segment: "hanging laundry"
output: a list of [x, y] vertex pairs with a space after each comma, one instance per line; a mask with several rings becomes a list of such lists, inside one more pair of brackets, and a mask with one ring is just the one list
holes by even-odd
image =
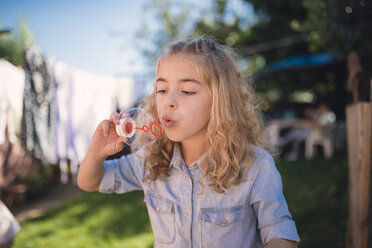
[[66, 64], [61, 62], [57, 62], [53, 61], [53, 67], [57, 85], [55, 101], [56, 107], [56, 124], [57, 140], [56, 144], [57, 156], [60, 160], [77, 160], [77, 155], [73, 143], [73, 139], [74, 135], [71, 122], [71, 116], [73, 107], [72, 104], [72, 100], [73, 96], [72, 92], [74, 81], [74, 76], [75, 70], [70, 67]]
[[[82, 70], [76, 70], [61, 62], [56, 61], [53, 66], [57, 85], [56, 100], [57, 114], [57, 155], [60, 160], [68, 160], [73, 164], [77, 164], [81, 162], [87, 151], [96, 128], [101, 121], [108, 118], [111, 113], [120, 109], [129, 109], [144, 96], [144, 81], [136, 80], [130, 77], [118, 77], [105, 76], [87, 72]], [[61, 164], [66, 165], [65, 161]]]
[[116, 90], [116, 96], [118, 108], [121, 110], [126, 110], [130, 108], [142, 99], [145, 95], [146, 86], [144, 80], [135, 79], [130, 77], [121, 77], [117, 79]]
[[36, 157], [51, 163], [56, 163], [57, 159], [55, 141], [56, 143], [56, 113], [53, 98], [54, 100], [56, 89], [56, 83], [53, 72], [50, 67], [50, 65], [46, 62], [39, 49], [35, 47], [25, 47], [25, 64], [24, 68], [25, 72], [25, 82], [24, 93], [23, 110], [22, 127], [21, 140], [27, 151], [28, 151]]
[[[5, 140], [5, 126], [8, 126], [9, 139], [11, 143], [17, 143], [20, 133], [21, 128], [22, 110], [24, 88], [25, 78], [25, 74], [23, 70], [13, 65], [4, 59], [0, 59], [0, 144], [3, 144]], [[6, 120], [6, 113], [8, 117]]]
[[116, 78], [112, 77], [98, 75], [80, 70], [76, 70], [61, 62], [54, 63], [54, 71], [58, 87], [56, 94], [57, 118], [57, 156], [62, 160], [67, 160], [76, 165], [81, 162], [87, 151], [92, 137], [95, 130], [100, 121], [107, 118], [112, 112], [116, 110], [116, 101], [115, 97], [116, 87]]
[[[74, 165], [71, 167], [77, 167], [78, 161], [77, 155], [73, 143], [73, 132], [71, 124], [72, 100], [72, 86], [74, 82], [74, 76], [75, 70], [71, 68], [66, 64], [62, 62], [51, 60], [53, 67], [57, 85], [55, 101], [56, 105], [56, 122], [57, 140], [56, 144], [57, 156], [59, 160], [60, 174], [60, 183], [68, 183], [69, 179], [68, 170], [69, 172], [69, 164]], [[69, 163], [69, 161], [73, 161], [73, 163]]]
[[87, 151], [96, 128], [101, 121], [108, 118], [110, 114], [116, 110], [115, 89], [116, 91], [116, 80], [114, 77], [102, 76], [80, 70], [77, 70], [74, 75], [74, 82], [72, 90], [72, 105], [73, 107], [71, 115], [71, 120], [74, 137], [73, 142], [79, 161], [81, 162]]

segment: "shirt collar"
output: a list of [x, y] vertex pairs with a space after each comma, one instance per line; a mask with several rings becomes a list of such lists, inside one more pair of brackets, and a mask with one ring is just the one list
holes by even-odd
[[[174, 144], [172, 160], [171, 161], [170, 166], [181, 169], [181, 166], [185, 166], [186, 168], [186, 165], [183, 158], [181, 150], [181, 146], [179, 142], [178, 142]], [[205, 157], [206, 155], [206, 153], [204, 153], [201, 157], [190, 165], [189, 168], [190, 169], [193, 167], [198, 167], [201, 169], [200, 164], [201, 166], [201, 163]]]
[[179, 143], [175, 143], [173, 149], [173, 154], [172, 159], [170, 165], [176, 168], [180, 168], [181, 163], [185, 163], [184, 162], [181, 151]]

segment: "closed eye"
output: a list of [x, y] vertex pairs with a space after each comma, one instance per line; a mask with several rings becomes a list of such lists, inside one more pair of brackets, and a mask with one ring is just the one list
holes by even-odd
[[188, 95], [192, 95], [196, 94], [196, 92], [186, 91], [182, 91], [183, 94]]
[[156, 92], [157, 94], [161, 94], [167, 92], [164, 90], [157, 90]]

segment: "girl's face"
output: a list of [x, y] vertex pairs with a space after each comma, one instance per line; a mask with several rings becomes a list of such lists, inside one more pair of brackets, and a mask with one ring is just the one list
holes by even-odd
[[158, 67], [155, 83], [157, 110], [158, 116], [164, 128], [166, 134], [169, 139], [175, 142], [181, 142], [188, 141], [201, 142], [205, 141], [207, 126], [209, 119], [212, 102], [212, 95], [207, 85], [202, 76], [196, 69], [196, 65], [191, 59], [184, 55], [173, 55], [162, 60]]

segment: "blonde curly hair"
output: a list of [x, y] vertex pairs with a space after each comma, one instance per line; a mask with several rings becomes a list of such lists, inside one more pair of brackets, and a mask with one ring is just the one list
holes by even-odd
[[[256, 154], [252, 145], [270, 150], [268, 143], [263, 137], [263, 123], [260, 108], [256, 102], [254, 92], [248, 82], [242, 76], [235, 61], [236, 57], [230, 48], [217, 44], [212, 38], [200, 38], [189, 41], [181, 41], [171, 44], [165, 52], [158, 58], [156, 66], [157, 71], [160, 62], [170, 56], [181, 54], [187, 56], [199, 67], [212, 94], [212, 104], [209, 121], [207, 128], [207, 142], [208, 146], [205, 158], [201, 164], [203, 175], [199, 180], [204, 190], [203, 178], [207, 178], [210, 186], [217, 192], [224, 193], [230, 186], [237, 185], [241, 182], [244, 170], [248, 168], [256, 159]], [[145, 179], [149, 184], [156, 179], [168, 176], [168, 169], [172, 158], [174, 143], [163, 134], [155, 143], [145, 148], [145, 165], [149, 172]], [[156, 91], [154, 87], [154, 92], [141, 105], [159, 122], [156, 106]]]

